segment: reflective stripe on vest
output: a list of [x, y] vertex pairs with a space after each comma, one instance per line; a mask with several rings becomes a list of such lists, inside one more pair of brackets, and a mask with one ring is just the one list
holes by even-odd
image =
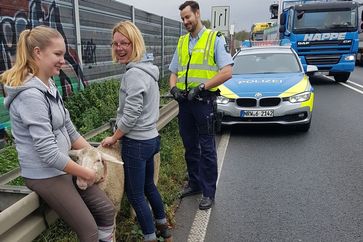
[[[215, 76], [219, 70], [214, 60], [214, 49], [217, 33], [217, 31], [213, 31], [209, 29], [206, 29], [195, 45], [192, 51], [191, 55], [189, 55], [189, 45], [190, 33], [187, 34], [180, 37], [178, 44], [178, 80], [176, 85], [178, 89], [185, 90], [185, 82], [187, 77], [187, 84], [188, 90], [197, 86], [201, 83], [204, 83]], [[216, 91], [219, 87], [215, 87], [208, 90], [212, 91]]]

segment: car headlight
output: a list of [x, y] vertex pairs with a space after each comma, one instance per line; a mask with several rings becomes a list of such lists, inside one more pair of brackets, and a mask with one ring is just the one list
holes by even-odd
[[289, 97], [289, 101], [292, 103], [297, 103], [306, 101], [310, 99], [311, 93], [312, 92], [305, 92]]
[[355, 56], [353, 55], [349, 55], [344, 58], [346, 61], [355, 61]]
[[228, 104], [229, 102], [229, 98], [227, 98], [223, 96], [217, 96], [216, 102], [218, 103], [216, 104]]

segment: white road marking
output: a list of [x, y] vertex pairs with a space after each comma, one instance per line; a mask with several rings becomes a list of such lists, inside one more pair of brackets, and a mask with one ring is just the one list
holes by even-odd
[[[213, 207], [207, 210], [197, 210], [188, 238], [188, 242], [202, 242], [204, 241], [211, 212]], [[218, 166], [218, 170], [217, 187], [219, 180], [224, 160], [228, 144], [230, 137], [230, 131], [226, 131], [228, 132], [222, 134], [217, 150]]]
[[361, 88], [363, 88], [363, 85], [361, 85], [359, 84], [348, 80], [347, 82], [353, 85], [355, 85]]
[[[347, 84], [343, 82], [337, 82], [340, 84], [357, 92], [361, 94], [363, 94], [363, 91], [360, 90]], [[347, 80], [347, 83], [349, 83], [353, 85], [355, 85], [359, 87], [363, 88], [363, 86], [357, 83], [353, 82], [349, 80]], [[327, 76], [325, 76], [329, 79], [334, 80], [334, 79]]]
[[357, 92], [361, 94], [363, 94], [363, 91], [360, 90], [345, 83], [340, 82], [339, 84], [340, 84]]

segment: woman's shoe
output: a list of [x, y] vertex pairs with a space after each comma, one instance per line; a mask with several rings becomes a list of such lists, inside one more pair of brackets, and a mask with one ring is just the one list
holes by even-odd
[[165, 242], [173, 242], [172, 237], [168, 224], [157, 224], [156, 227], [157, 231], [156, 232], [157, 237], [163, 237]]

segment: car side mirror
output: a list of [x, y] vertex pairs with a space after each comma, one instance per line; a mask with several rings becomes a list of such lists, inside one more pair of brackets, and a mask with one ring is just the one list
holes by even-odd
[[318, 71], [318, 67], [315, 65], [307, 65], [307, 68], [306, 73], [313, 73]]

